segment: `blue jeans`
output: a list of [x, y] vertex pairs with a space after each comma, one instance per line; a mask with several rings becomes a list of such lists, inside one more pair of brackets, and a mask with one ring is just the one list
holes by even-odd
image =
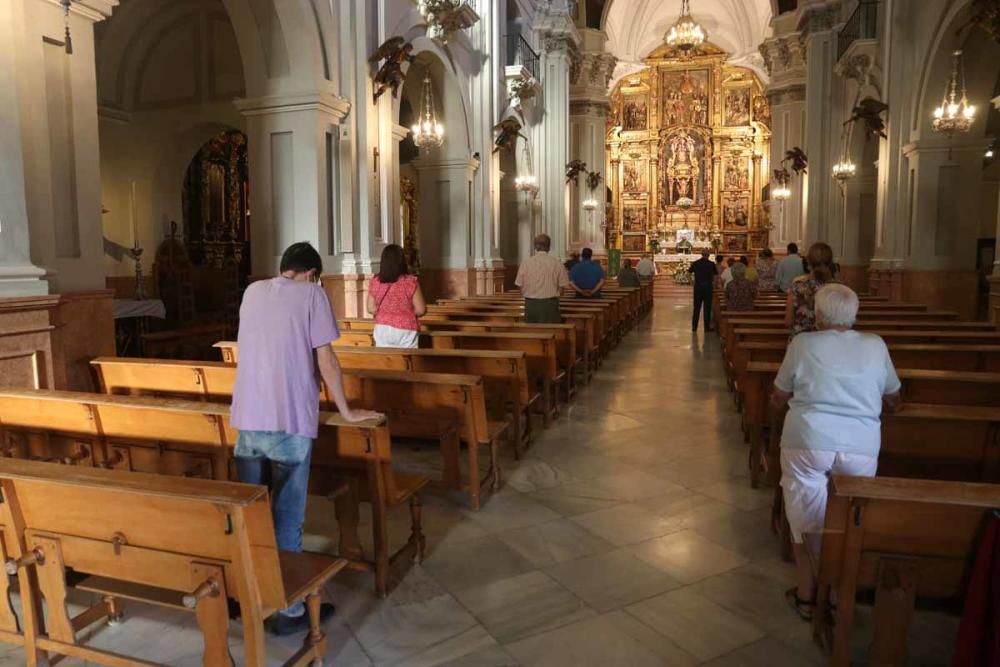
[[[279, 550], [301, 552], [308, 485], [312, 440], [304, 436], [292, 435], [282, 432], [256, 431], [240, 431], [235, 449], [235, 457], [239, 479], [245, 483], [266, 485], [269, 489], [276, 540]], [[304, 604], [299, 602], [281, 612], [289, 616], [298, 616], [305, 612]]]

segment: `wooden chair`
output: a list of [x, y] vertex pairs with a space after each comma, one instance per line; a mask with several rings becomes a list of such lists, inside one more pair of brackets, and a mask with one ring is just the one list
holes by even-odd
[[[907, 665], [907, 633], [917, 597], [956, 598], [963, 595], [977, 541], [986, 515], [1000, 507], [1000, 485], [889, 478], [859, 478], [834, 476], [831, 482], [819, 565], [817, 607], [814, 617], [814, 638], [832, 650], [830, 664], [839, 667], [851, 664], [850, 642], [857, 590], [875, 590], [874, 633], [868, 656], [871, 665]], [[838, 605], [834, 612], [829, 605], [830, 592], [836, 589]]]
[[[48, 655], [67, 656], [109, 666], [152, 664], [86, 645], [80, 632], [102, 618], [119, 613], [115, 605], [106, 601], [72, 618], [65, 605], [70, 586], [116, 600], [125, 599], [194, 612], [204, 639], [203, 665], [212, 666], [233, 665], [228, 643], [228, 597], [239, 601], [245, 653], [243, 664], [264, 667], [267, 661], [264, 630], [265, 616], [305, 599], [310, 627], [302, 647], [283, 664], [290, 666], [322, 664], [327, 646], [320, 624], [320, 593], [325, 583], [347, 564], [344, 560], [317, 554], [278, 552], [266, 487], [71, 466], [3, 458], [0, 462], [0, 485], [4, 500], [0, 507], [4, 538], [0, 550], [8, 574], [17, 574], [22, 606], [23, 641], [28, 665], [47, 664]], [[6, 605], [3, 621], [10, 629], [11, 613]]]

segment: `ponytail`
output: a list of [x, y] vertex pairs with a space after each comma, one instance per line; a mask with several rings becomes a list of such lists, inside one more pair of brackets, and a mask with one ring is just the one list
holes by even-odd
[[833, 261], [833, 255], [832, 248], [826, 243], [819, 242], [813, 244], [809, 249], [807, 256], [808, 262], [814, 279], [823, 284], [834, 280]]

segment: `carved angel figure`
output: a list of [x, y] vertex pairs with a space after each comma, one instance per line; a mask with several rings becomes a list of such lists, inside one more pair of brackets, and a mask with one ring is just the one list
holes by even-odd
[[373, 102], [377, 102], [379, 98], [386, 90], [391, 88], [393, 97], [397, 97], [399, 89], [405, 80], [406, 75], [402, 70], [403, 63], [413, 62], [414, 58], [411, 54], [414, 46], [402, 37], [397, 36], [388, 39], [369, 57], [368, 62], [373, 64], [385, 60], [374, 76], [375, 90], [373, 94]]
[[880, 115], [889, 109], [888, 105], [878, 100], [870, 98], [866, 98], [853, 108], [851, 118], [844, 123], [844, 125], [854, 122], [863, 121], [866, 133], [866, 137], [873, 136], [879, 136], [883, 138], [887, 138], [885, 131], [885, 121]]
[[516, 118], [512, 117], [508, 117], [494, 127], [494, 132], [500, 132], [493, 143], [495, 147], [492, 152], [497, 153], [502, 147], [512, 152], [516, 149], [517, 138], [521, 137], [527, 140], [525, 136], [520, 133], [522, 126]]
[[567, 183], [571, 181], [577, 181], [579, 174], [586, 171], [586, 163], [577, 159], [569, 162], [566, 166], [566, 175]]
[[807, 173], [808, 160], [807, 156], [800, 147], [794, 147], [786, 152], [785, 157], [782, 161], [782, 165], [790, 161], [792, 170], [798, 175]]

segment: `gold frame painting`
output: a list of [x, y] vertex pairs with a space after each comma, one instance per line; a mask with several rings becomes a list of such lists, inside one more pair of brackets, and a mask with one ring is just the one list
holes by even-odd
[[649, 211], [646, 202], [624, 202], [622, 212], [622, 232], [645, 232], [649, 226]]
[[663, 70], [660, 75], [661, 110], [660, 108], [661, 127], [669, 127], [680, 125], [689, 125], [710, 126], [712, 118], [712, 72], [707, 66], [696, 68], [674, 69]]
[[623, 95], [622, 106], [622, 115], [621, 124], [623, 131], [627, 132], [640, 131], [646, 131], [649, 127], [649, 96], [645, 93], [631, 93]]
[[649, 192], [649, 169], [648, 160], [644, 159], [622, 159], [622, 189], [623, 193], [631, 195], [645, 194]]

